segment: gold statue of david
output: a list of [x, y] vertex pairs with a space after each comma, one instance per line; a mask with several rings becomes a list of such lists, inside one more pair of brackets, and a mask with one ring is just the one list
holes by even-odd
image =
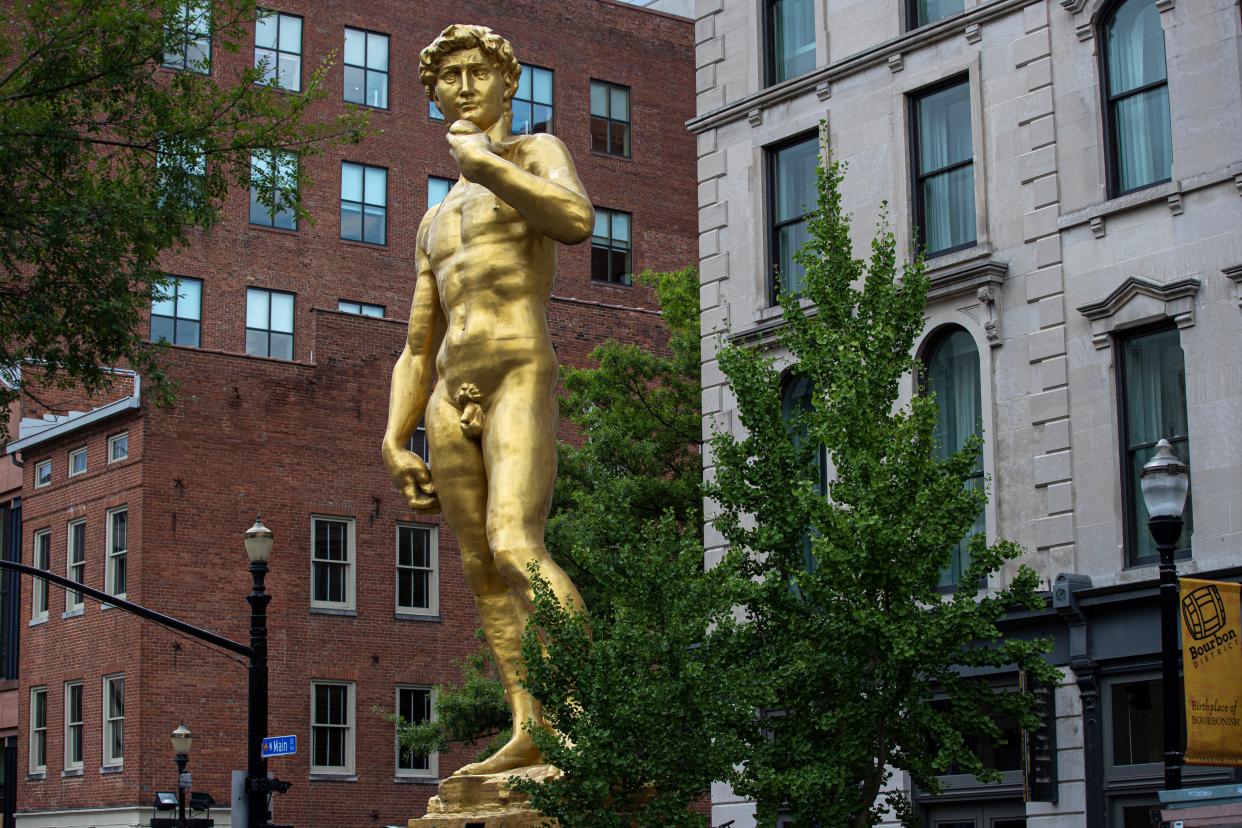
[[[512, 739], [491, 757], [463, 768], [454, 776], [495, 774], [540, 764], [541, 756], [525, 727], [528, 721], [543, 722], [540, 704], [521, 684], [521, 637], [533, 607], [529, 568], [533, 563], [565, 607], [584, 608], [578, 590], [545, 550], [544, 535], [556, 470], [558, 365], [545, 318], [555, 275], [558, 243], [577, 244], [591, 236], [594, 212], [564, 143], [550, 134], [511, 135], [511, 104], [521, 70], [508, 41], [483, 26], [451, 25], [421, 53], [419, 77], [449, 125], [447, 141], [460, 176], [441, 204], [428, 210], [417, 231], [417, 274], [406, 346], [393, 369], [388, 422], [381, 451], [393, 481], [415, 512], [442, 511], [460, 545], [463, 568], [512, 711]], [[405, 445], [424, 413], [435, 474]]]

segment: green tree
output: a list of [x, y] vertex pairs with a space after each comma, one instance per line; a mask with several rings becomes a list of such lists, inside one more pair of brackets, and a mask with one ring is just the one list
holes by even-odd
[[[90, 394], [108, 385], [107, 367], [124, 362], [147, 375], [159, 398], [167, 400], [173, 388], [159, 368], [159, 348], [148, 343], [141, 322], [155, 292], [168, 286], [160, 264], [161, 253], [187, 244], [192, 228], [211, 228], [230, 184], [250, 188], [252, 151], [281, 149], [307, 155], [336, 140], [357, 140], [366, 126], [364, 115], [354, 112], [327, 120], [312, 116], [311, 103], [320, 96], [329, 61], [321, 63], [298, 94], [262, 83], [273, 67], [250, 68], [249, 54], [244, 55], [245, 69], [226, 74], [220, 57], [250, 43], [256, 14], [253, 0], [33, 0], [9, 5], [0, 41], [0, 368], [10, 385], [0, 384], [0, 407], [41, 383], [81, 387]], [[274, 164], [260, 173], [261, 201], [272, 210], [302, 212], [296, 198], [299, 165]], [[181, 67], [176, 72], [161, 67], [165, 62]]]
[[[744, 721], [745, 762], [731, 779], [737, 792], [756, 801], [760, 824], [773, 825], [779, 810], [799, 825], [867, 827], [877, 823], [882, 808], [876, 803], [895, 768], [908, 772], [922, 790], [937, 791], [937, 775], [951, 767], [995, 779], [968, 746], [973, 738], [1000, 740], [994, 711], [1015, 715], [1032, 726], [1030, 693], [996, 692], [985, 679], [965, 677], [972, 670], [1018, 669], [1044, 680], [1056, 675], [1041, 657], [1045, 644], [1003, 637], [997, 624], [1011, 607], [1037, 608], [1037, 576], [1029, 567], [1017, 567], [1006, 584], [995, 576], [1021, 549], [1006, 540], [989, 546], [976, 535], [971, 546], [971, 563], [953, 593], [936, 588], [951, 550], [970, 528], [987, 495], [966, 485], [982, 445], [978, 436], [953, 457], [937, 460], [933, 438], [936, 400], [920, 395], [906, 404], [898, 401], [902, 378], [920, 369], [911, 351], [923, 326], [928, 279], [920, 260], [898, 267], [894, 236], [882, 220], [869, 259], [853, 257], [849, 219], [841, 209], [842, 168], [834, 162], [818, 171], [818, 209], [809, 221], [809, 241], [794, 259], [805, 269], [805, 289], [781, 296], [784, 322], [779, 341], [812, 389], [810, 409], [781, 411], [782, 374], [773, 358], [745, 346], [725, 346], [718, 353], [736, 399], [745, 436], [715, 433], [712, 443], [717, 472], [707, 494], [721, 506], [717, 524], [734, 551], [746, 623], [726, 630], [743, 685], [737, 689], [763, 714]], [[912, 805], [898, 793], [881, 799], [910, 824]], [[821, 488], [820, 463], [828, 462], [827, 498]], [[994, 590], [978, 594], [990, 577]]]

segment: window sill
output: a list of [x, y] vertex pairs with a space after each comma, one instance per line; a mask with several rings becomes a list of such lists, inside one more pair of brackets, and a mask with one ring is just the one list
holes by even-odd
[[33, 618], [29, 620], [28, 625], [30, 627], [34, 627], [42, 625], [48, 623], [48, 617], [45, 613], [43, 616], [37, 618]]
[[991, 247], [978, 245], [937, 260], [925, 269], [930, 282], [927, 299], [929, 303], [941, 299], [970, 295], [978, 295], [979, 290], [1003, 284], [1008, 270], [1008, 264], [992, 258]]
[[363, 240], [340, 238], [337, 240], [346, 246], [379, 251], [387, 250], [389, 246], [387, 243], [377, 243], [367, 242]]
[[85, 610], [84, 606], [65, 611], [62, 615], [62, 619], [77, 617], [84, 615]]
[[339, 607], [325, 607], [311, 606], [309, 610], [311, 614], [344, 617], [357, 617], [357, 613], [356, 609], [343, 608]]
[[1162, 183], [1124, 194], [1063, 215], [1058, 219], [1058, 229], [1065, 229], [1089, 223], [1155, 203], [1165, 201], [1181, 191], [1177, 181], [1167, 181]]
[[612, 159], [630, 162], [634, 161], [633, 154], [627, 155], [621, 155], [598, 151], [598, 150], [591, 149], [587, 151], [591, 157], [596, 157], [606, 159]]
[[634, 286], [632, 282], [628, 284], [619, 282], [614, 282], [596, 279], [590, 276], [589, 283], [594, 287], [601, 287], [625, 290], [632, 290]]
[[[113, 609], [115, 609], [117, 605], [104, 602], [100, 602], [100, 610], [103, 611]], [[111, 596], [121, 600], [127, 600], [127, 594], [124, 593], [118, 594]]]
[[64, 769], [61, 774], [61, 778], [80, 777], [84, 777], [84, 770], [81, 768]]
[[398, 775], [393, 777], [393, 783], [407, 785], [415, 784], [430, 785], [435, 785], [439, 783], [440, 777], [433, 775], [424, 776], [406, 775]]
[[299, 235], [299, 229], [289, 229], [258, 224], [250, 223], [248, 225], [249, 229], [267, 232], [273, 232], [279, 234], [293, 236]]
[[39, 772], [28, 772], [26, 775], [26, 781], [44, 781], [46, 778], [46, 771], [41, 771]]
[[358, 781], [356, 774], [345, 772], [338, 773], [323, 771], [311, 771], [309, 774], [309, 780], [313, 782], [334, 782], [353, 783]]
[[423, 614], [412, 612], [395, 611], [394, 616], [395, 620], [402, 621], [422, 622], [433, 623], [441, 623], [443, 618], [438, 614]]
[[123, 764], [116, 765], [107, 765], [99, 767], [99, 773], [105, 775], [121, 774], [124, 770]]

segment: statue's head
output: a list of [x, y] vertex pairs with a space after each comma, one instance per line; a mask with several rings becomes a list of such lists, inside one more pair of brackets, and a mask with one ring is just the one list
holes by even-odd
[[420, 55], [419, 76], [429, 97], [443, 112], [448, 124], [463, 118], [486, 130], [501, 117], [509, 116], [511, 100], [517, 91], [521, 68], [508, 41], [487, 27], [476, 25], [454, 24], [447, 27]]

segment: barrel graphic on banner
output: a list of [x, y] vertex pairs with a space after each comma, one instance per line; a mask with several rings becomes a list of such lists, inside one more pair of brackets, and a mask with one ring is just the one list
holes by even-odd
[[1187, 741], [1184, 761], [1189, 764], [1242, 766], [1242, 625], [1239, 617], [1242, 613], [1242, 585], [1229, 582], [1217, 582], [1183, 578], [1180, 582], [1184, 687], [1187, 730]]

